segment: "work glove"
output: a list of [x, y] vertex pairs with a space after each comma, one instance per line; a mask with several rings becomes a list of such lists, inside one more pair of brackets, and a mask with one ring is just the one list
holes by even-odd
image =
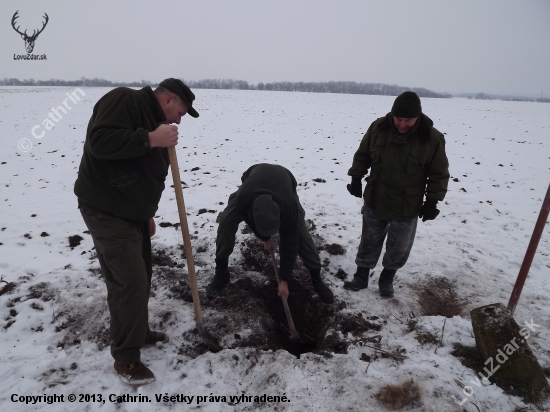
[[356, 177], [352, 177], [352, 179], [351, 184], [347, 184], [347, 189], [351, 195], [360, 198], [362, 197], [362, 187], [361, 178]]
[[419, 213], [419, 218], [422, 218], [423, 223], [427, 220], [433, 220], [437, 217], [440, 212], [437, 208], [437, 200], [430, 199], [426, 199], [426, 200], [422, 206]]

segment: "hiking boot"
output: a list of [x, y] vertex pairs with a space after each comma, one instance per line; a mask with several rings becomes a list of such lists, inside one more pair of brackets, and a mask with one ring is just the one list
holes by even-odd
[[379, 283], [379, 288], [380, 296], [385, 297], [394, 297], [393, 281], [397, 270], [390, 270], [384, 268], [380, 274]]
[[352, 281], [344, 283], [344, 289], [354, 291], [358, 291], [368, 287], [369, 273], [370, 269], [362, 267], [357, 267], [357, 270]]
[[137, 363], [127, 364], [120, 363], [115, 360], [114, 367], [115, 371], [123, 382], [132, 386], [136, 387], [146, 385], [152, 383], [156, 381], [155, 377], [151, 370], [146, 367], [142, 362], [138, 361]]
[[210, 300], [215, 296], [217, 292], [222, 290], [230, 281], [230, 274], [228, 268], [221, 269], [216, 266], [215, 275], [211, 283], [207, 286], [206, 291], [206, 295]]
[[325, 303], [334, 303], [334, 296], [332, 292], [328, 286], [322, 281], [320, 274], [320, 269], [316, 269], [310, 270], [310, 274], [313, 288], [315, 292], [319, 295], [320, 299]]
[[157, 342], [165, 343], [168, 342], [169, 338], [168, 337], [164, 332], [160, 332], [148, 330], [146, 336], [144, 344], [144, 346], [152, 345], [156, 345]]

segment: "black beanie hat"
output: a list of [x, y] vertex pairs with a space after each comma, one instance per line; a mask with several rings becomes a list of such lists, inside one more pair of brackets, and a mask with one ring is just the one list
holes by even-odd
[[275, 203], [270, 195], [265, 194], [256, 198], [253, 205], [253, 217], [257, 233], [262, 236], [269, 237], [274, 235], [278, 232], [280, 224], [280, 209], [276, 202]]
[[188, 111], [189, 115], [195, 118], [199, 117], [199, 114], [192, 106], [195, 96], [188, 86], [184, 84], [181, 80], [173, 78], [169, 78], [162, 81], [159, 85], [169, 90], [174, 93], [182, 99], [189, 107]]
[[393, 106], [391, 110], [392, 115], [396, 117], [405, 118], [415, 118], [421, 115], [422, 111], [420, 99], [416, 93], [411, 91], [406, 91], [398, 96], [395, 100]]

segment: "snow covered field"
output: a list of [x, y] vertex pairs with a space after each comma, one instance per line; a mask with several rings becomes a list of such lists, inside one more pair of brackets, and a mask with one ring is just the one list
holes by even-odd
[[[550, 180], [550, 108], [549, 104], [458, 99], [422, 99], [423, 110], [446, 137], [451, 179], [447, 196], [436, 221], [420, 223], [409, 262], [397, 275], [395, 299], [385, 301], [378, 296], [379, 263], [368, 289], [356, 293], [343, 290], [343, 281], [335, 276], [340, 268], [351, 278], [361, 229], [360, 201], [345, 190], [353, 154], [371, 121], [388, 113], [395, 97], [250, 91], [196, 90], [199, 119], [183, 117], [177, 149], [195, 255], [199, 288], [202, 292], [213, 273], [217, 215], [240, 183], [240, 175], [252, 164], [264, 162], [281, 164], [291, 170], [299, 183], [298, 192], [307, 217], [327, 244], [338, 243], [347, 253], [335, 257], [322, 250], [321, 260], [330, 259], [324, 275], [339, 301], [347, 303], [341, 312], [379, 318], [380, 350], [405, 355], [403, 362], [360, 343], [348, 345], [346, 353], [292, 355], [284, 350], [268, 351], [236, 347], [234, 333], [247, 334], [237, 330], [225, 335], [210, 329], [227, 349], [217, 354], [207, 352], [194, 357], [180, 351], [195, 324], [192, 304], [160, 292], [150, 300], [151, 325], [163, 325], [171, 340], [161, 347], [143, 349], [142, 359], [158, 377], [155, 384], [137, 389], [126, 386], [115, 376], [108, 347], [98, 344], [98, 336], [106, 330], [106, 291], [94, 255], [92, 241], [77, 209], [73, 190], [87, 125], [94, 103], [110, 89], [81, 89], [85, 95], [65, 113], [52, 130], [34, 129], [44, 137], [35, 139], [30, 130], [48, 118], [49, 109], [60, 105], [75, 88], [0, 88], [0, 272], [4, 287], [11, 281], [16, 287], [0, 296], [0, 409], [14, 411], [41, 410], [47, 411], [84, 410], [118, 411], [181, 410], [375, 411], [386, 410], [374, 395], [386, 384], [400, 384], [412, 378], [421, 388], [421, 400], [408, 409], [422, 411], [524, 411], [536, 409], [485, 380], [480, 386], [470, 383], [476, 374], [452, 354], [454, 344], [475, 345], [468, 311], [490, 303], [507, 303]], [[547, 224], [514, 317], [519, 324], [532, 319], [540, 327], [527, 341], [544, 368], [550, 368], [550, 229]], [[157, 215], [157, 234], [152, 238], [155, 249], [171, 250], [181, 245], [181, 233], [172, 227], [159, 227], [160, 222], [179, 222], [170, 174]], [[433, 285], [448, 285], [462, 313], [451, 318], [438, 315], [424, 316], [423, 298]], [[55, 395], [64, 395], [64, 403], [24, 405], [19, 396]], [[229, 396], [286, 396], [289, 402], [230, 402]], [[111, 402], [124, 395], [147, 395], [151, 402]], [[195, 396], [190, 404], [154, 398], [163, 395]], [[419, 341], [420, 331], [439, 340], [445, 322], [442, 345]], [[26, 153], [17, 148], [24, 137], [34, 146]], [[79, 339], [66, 340], [73, 325], [78, 325]], [[242, 257], [237, 247], [229, 265], [238, 265]], [[68, 237], [78, 235], [84, 239], [71, 249]], [[204, 307], [205, 325], [215, 309]], [[81, 404], [79, 394], [96, 395]], [[474, 394], [464, 396], [463, 386], [471, 386]], [[69, 403], [68, 394], [77, 394], [77, 403]], [[467, 400], [460, 407], [452, 398]], [[219, 403], [209, 396], [227, 397]], [[417, 321], [413, 331], [409, 319]]]

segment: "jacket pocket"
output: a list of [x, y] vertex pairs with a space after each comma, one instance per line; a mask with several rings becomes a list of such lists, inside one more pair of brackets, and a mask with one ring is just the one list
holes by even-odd
[[419, 150], [414, 150], [414, 149], [409, 152], [409, 157], [407, 165], [407, 174], [411, 174], [423, 172], [425, 168], [425, 158], [424, 154]]
[[114, 179], [110, 179], [109, 184], [114, 187], [119, 187], [132, 184], [137, 178], [137, 175], [131, 175], [127, 176], [121, 176]]

